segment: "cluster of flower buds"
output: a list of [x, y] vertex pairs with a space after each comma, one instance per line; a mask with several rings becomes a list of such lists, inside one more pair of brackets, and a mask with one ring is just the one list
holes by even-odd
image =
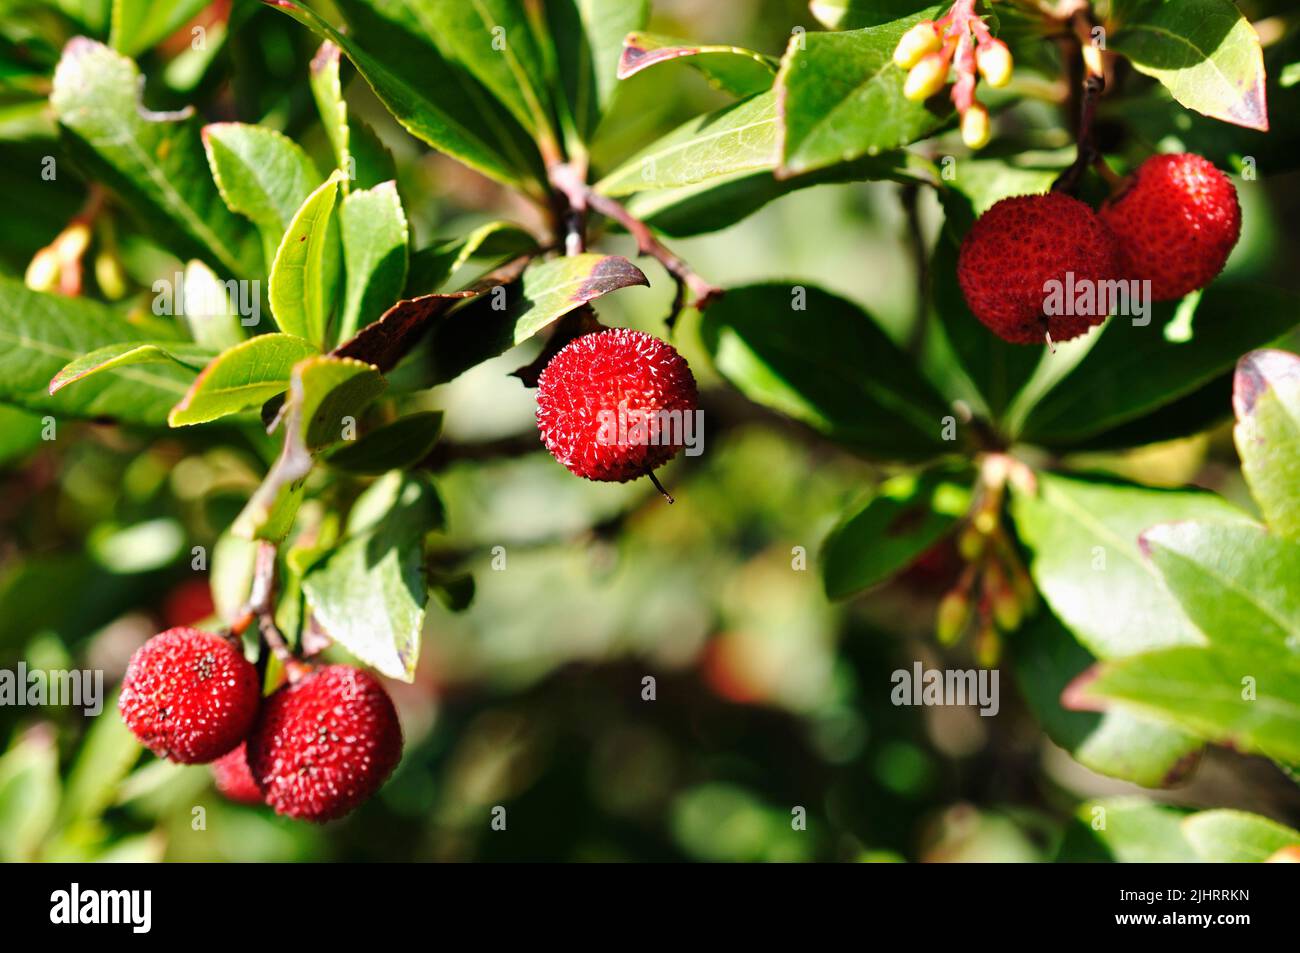
[[909, 100], [923, 101], [939, 93], [946, 86], [950, 69], [955, 69], [957, 77], [951, 93], [952, 100], [960, 116], [961, 136], [970, 149], [981, 149], [990, 139], [990, 124], [988, 110], [974, 98], [979, 75], [992, 87], [1003, 87], [1009, 82], [1012, 69], [1012, 57], [1006, 44], [994, 38], [984, 20], [975, 13], [975, 0], [958, 0], [944, 17], [936, 21], [922, 21], [904, 34], [894, 52], [894, 64], [908, 71], [903, 93]]
[[1001, 513], [1007, 480], [1032, 481], [1032, 474], [1021, 464], [1001, 455], [990, 455], [983, 462], [976, 501], [958, 537], [958, 549], [965, 566], [955, 586], [941, 600], [937, 613], [936, 634], [942, 644], [949, 645], [958, 641], [971, 622], [975, 623], [974, 651], [980, 665], [988, 666], [997, 663], [1001, 648], [1001, 634], [1015, 631], [1036, 605], [1036, 591], [1010, 536], [1002, 525]]

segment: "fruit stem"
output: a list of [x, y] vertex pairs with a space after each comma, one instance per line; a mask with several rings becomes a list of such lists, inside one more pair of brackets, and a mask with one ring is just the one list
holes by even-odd
[[285, 641], [274, 620], [274, 598], [277, 554], [275, 544], [267, 541], [258, 541], [255, 559], [254, 574], [247, 608], [240, 616], [250, 613], [257, 618], [260, 633], [268, 648], [282, 664], [291, 677], [302, 666]]
[[664, 487], [651, 469], [647, 475], [655, 487], [663, 496], [669, 504], [675, 503], [675, 499]]

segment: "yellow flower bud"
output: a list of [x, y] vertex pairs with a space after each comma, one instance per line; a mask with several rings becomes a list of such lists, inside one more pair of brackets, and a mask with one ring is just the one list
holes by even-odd
[[963, 529], [958, 538], [958, 552], [967, 563], [976, 560], [984, 550], [986, 536], [973, 526], [969, 525]]
[[938, 51], [926, 55], [909, 71], [904, 86], [904, 96], [909, 100], [919, 102], [927, 99], [941, 91], [946, 84], [949, 66], [948, 58]]
[[84, 254], [90, 243], [91, 231], [89, 225], [84, 222], [75, 222], [70, 225], [57, 237], [52, 245], [61, 260], [79, 259]]
[[1010, 81], [1013, 63], [1009, 48], [1002, 41], [994, 40], [976, 50], [976, 60], [978, 69], [988, 84], [994, 87], [1003, 87]]
[[128, 290], [126, 282], [126, 276], [121, 262], [116, 255], [102, 250], [95, 258], [94, 269], [97, 283], [101, 292], [110, 300], [118, 300], [125, 296]]
[[44, 292], [52, 291], [58, 284], [60, 269], [58, 259], [53, 250], [48, 247], [38, 251], [31, 261], [25, 273], [25, 283], [32, 290]]
[[982, 149], [990, 140], [990, 123], [988, 111], [980, 103], [974, 103], [964, 114], [961, 119], [961, 130], [962, 140], [969, 149], [976, 150]]
[[942, 42], [934, 23], [930, 21], [924, 21], [909, 29], [900, 40], [893, 54], [893, 62], [902, 69], [912, 69], [926, 54], [940, 50]]
[[936, 634], [940, 644], [949, 645], [956, 642], [966, 625], [970, 615], [970, 601], [966, 593], [959, 588], [947, 594], [940, 602], [937, 613], [936, 626]]

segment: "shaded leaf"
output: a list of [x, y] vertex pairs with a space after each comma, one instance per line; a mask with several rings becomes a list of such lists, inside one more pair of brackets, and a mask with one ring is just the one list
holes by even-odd
[[352, 338], [336, 347], [332, 353], [336, 356], [357, 359], [378, 367], [381, 372], [388, 372], [420, 341], [435, 319], [463, 300], [475, 296], [477, 292], [470, 291], [447, 294], [434, 294], [397, 302], [376, 321], [363, 328]]
[[445, 241], [424, 248], [412, 255], [406, 289], [407, 297], [436, 292], [463, 266], [472, 259], [479, 258], [500, 262], [537, 249], [536, 239], [518, 225], [505, 221], [492, 221], [478, 227], [464, 238]]
[[420, 463], [431, 451], [441, 435], [443, 415], [441, 411], [413, 413], [372, 431], [329, 454], [327, 460], [330, 466], [353, 473], [378, 476], [391, 470], [405, 469]]
[[566, 98], [568, 110], [580, 140], [591, 141], [618, 85], [617, 71], [623, 37], [628, 33], [643, 28], [649, 16], [650, 0], [549, 0], [545, 5], [548, 31], [554, 48], [559, 84]]
[[[927, 459], [956, 449], [942, 439], [945, 418], [951, 414], [944, 401], [913, 364], [860, 307], [814, 286], [767, 284], [732, 289], [704, 313], [700, 333], [718, 371], [750, 399], [809, 424], [827, 436], [867, 454], [889, 458]], [[805, 307], [797, 311], [801, 297]]]

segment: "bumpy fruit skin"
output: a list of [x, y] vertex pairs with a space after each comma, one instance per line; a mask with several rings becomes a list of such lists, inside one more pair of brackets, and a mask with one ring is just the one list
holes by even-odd
[[245, 738], [256, 716], [261, 693], [257, 673], [235, 645], [218, 635], [181, 626], [156, 635], [138, 650], [129, 663], [120, 694], [119, 709], [124, 721], [141, 742], [159, 755], [179, 763], [207, 763], [227, 753]]
[[1195, 154], [1155, 155], [1141, 165], [1131, 185], [1117, 198], [1103, 206], [1100, 215], [1117, 237], [1126, 277], [1151, 281], [1151, 294], [1154, 301], [1176, 300], [1209, 283], [1221, 272], [1241, 233], [1241, 213], [1236, 190], [1229, 178], [1206, 159]]
[[266, 699], [247, 744], [249, 769], [265, 800], [278, 814], [323, 823], [343, 816], [368, 799], [382, 785], [401, 758], [402, 735], [394, 706], [381, 684], [370, 674], [346, 665], [332, 665], [313, 670], [298, 681], [283, 686]]
[[1091, 208], [1081, 201], [1059, 193], [1004, 198], [986, 211], [977, 221], [963, 241], [958, 258], [958, 281], [970, 310], [984, 324], [1006, 341], [1021, 344], [1045, 344], [1048, 332], [1055, 343], [1072, 339], [1104, 321], [1107, 314], [1062, 314], [1047, 316], [1044, 311], [1048, 281], [1057, 281], [1067, 288], [1067, 276], [1071, 271], [1076, 288], [1081, 281], [1100, 282], [1116, 279], [1121, 264], [1114, 236]]
[[578, 337], [555, 355], [539, 378], [537, 420], [543, 442], [554, 457], [576, 475], [595, 481], [623, 482], [640, 477], [669, 461], [682, 447], [682, 431], [676, 424], [662, 429], [656, 411], [678, 411], [683, 417], [694, 412], [699, 401], [696, 383], [687, 363], [672, 346], [642, 331], [615, 329]]
[[248, 766], [246, 744], [242, 743], [237, 747], [211, 764], [211, 768], [218, 791], [226, 797], [237, 802], [251, 804], [263, 804], [263, 797], [261, 791], [255, 782]]

